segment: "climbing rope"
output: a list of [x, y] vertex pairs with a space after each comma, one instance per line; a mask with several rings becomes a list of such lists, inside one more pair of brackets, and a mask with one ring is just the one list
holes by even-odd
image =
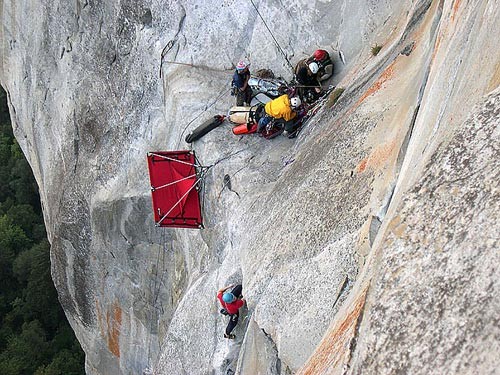
[[[218, 164], [223, 161], [228, 159], [233, 156], [242, 152], [252, 147], [262, 140], [259, 137], [257, 140], [251, 143], [246, 147], [228, 155], [221, 158], [213, 164], [210, 166], [212, 167]], [[204, 207], [204, 200], [205, 190], [203, 185], [202, 192], [202, 211]], [[248, 167], [248, 165], [245, 165], [245, 166], [241, 168], [235, 172], [229, 178], [233, 177], [243, 169]], [[222, 192], [226, 186], [224, 185], [222, 189], [219, 193], [216, 199], [220, 199]], [[256, 155], [254, 155], [250, 157], [248, 161], [252, 160], [255, 156]], [[234, 191], [237, 195], [240, 199], [240, 197], [238, 193]]]
[[[151, 278], [150, 283], [150, 287], [149, 289], [153, 292], [151, 297], [152, 303], [150, 303], [151, 311], [150, 321], [150, 325], [149, 329], [150, 333], [148, 341], [147, 358], [148, 356], [148, 369], [151, 364], [151, 349], [152, 339], [153, 323], [156, 309], [158, 311], [157, 304], [160, 289], [163, 282], [163, 278], [164, 272], [162, 272], [160, 280], [158, 282], [158, 276], [160, 260], [162, 264], [162, 271], [165, 267], [165, 255], [167, 251], [166, 233], [165, 230], [162, 230], [160, 236], [160, 241], [162, 248], [158, 250], [158, 252], [155, 264], [155, 271], [154, 278]], [[154, 282], [154, 286], [152, 285]]]
[[260, 18], [269, 32], [275, 43], [278, 49], [283, 56], [286, 61], [292, 72], [293, 74], [294, 69], [288, 58], [286, 54], [275, 37], [268, 25], [259, 11], [253, 0], [250, 0], [250, 1], [257, 13]]
[[212, 107], [225, 95], [231, 90], [231, 88], [227, 88], [222, 90], [212, 103], [206, 106], [205, 106], [204, 110], [199, 113], [187, 123], [180, 135], [179, 139], [177, 143], [176, 148], [178, 148], [184, 134], [186, 130], [189, 126], [190, 125], [202, 115], [206, 112]]
[[174, 40], [170, 40], [163, 49], [161, 53], [160, 65], [159, 70], [159, 77], [162, 78], [162, 69], [164, 56], [171, 50], [175, 42]]
[[221, 68], [223, 69], [218, 68], [210, 67], [206, 65], [187, 63], [179, 62], [167, 60], [163, 60], [162, 63], [166, 63], [175, 65], [179, 65], [186, 66], [194, 68], [209, 70], [211, 71], [224, 72], [232, 70], [232, 68]]
[[[233, 192], [240, 198], [239, 194], [236, 191], [232, 190], [231, 183], [231, 179], [238, 173], [249, 166], [246, 164], [231, 175], [227, 174], [224, 177], [224, 181], [223, 186], [219, 193], [217, 197], [217, 199], [220, 199], [220, 197], [225, 188], [228, 187], [228, 190]], [[248, 160], [250, 160], [255, 156], [253, 156]]]
[[[161, 54], [160, 69], [160, 79], [162, 76], [162, 69], [163, 63], [186, 66], [196, 68], [212, 71], [225, 72], [233, 69], [222, 69], [214, 68], [207, 66], [203, 65], [164, 60], [165, 55], [172, 49], [175, 43], [175, 40], [170, 40], [167, 44], [163, 49]], [[181, 134], [176, 147], [177, 149], [179, 146], [179, 144], [187, 128], [197, 119], [204, 113], [209, 109], [215, 105], [219, 100], [231, 90], [231, 88], [224, 88], [219, 94], [211, 104], [205, 106], [204, 110], [190, 120], [184, 128]]]
[[258, 139], [246, 147], [222, 157], [215, 162], [209, 166], [209, 168], [213, 167], [226, 160], [252, 147], [260, 141], [262, 141], [261, 140], [260, 136]]
[[175, 40], [170, 40], [163, 49], [161, 53], [159, 73], [159, 77], [162, 78], [162, 71], [163, 63], [186, 66], [194, 68], [204, 69], [213, 71], [224, 72], [232, 70], [232, 68], [223, 68], [223, 69], [211, 67], [205, 65], [179, 62], [168, 60], [164, 60], [164, 58], [168, 52], [172, 49], [175, 43]]

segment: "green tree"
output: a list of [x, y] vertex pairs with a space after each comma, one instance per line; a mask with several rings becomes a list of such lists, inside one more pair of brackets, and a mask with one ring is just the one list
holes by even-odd
[[16, 279], [14, 277], [12, 269], [13, 263], [19, 253], [29, 248], [31, 244], [31, 242], [20, 227], [13, 224], [13, 221], [6, 215], [1, 215], [0, 220], [0, 283], [2, 294], [10, 302], [16, 294], [15, 292], [18, 286]]
[[15, 197], [18, 204], [30, 204], [35, 209], [37, 213], [41, 212], [39, 200], [38, 189], [29, 165], [22, 152], [20, 147], [17, 142], [14, 141], [11, 147], [11, 151], [12, 157], [11, 161], [12, 165], [10, 181], [9, 186], [12, 192], [14, 192]]
[[40, 366], [35, 373], [35, 375], [83, 375], [84, 373], [81, 364], [84, 359], [81, 355], [73, 351], [68, 350], [64, 349], [57, 354], [52, 361], [48, 366]]
[[25, 374], [52, 375], [60, 374], [69, 375], [84, 374], [84, 355], [79, 344], [74, 335], [58, 302], [57, 294], [50, 275], [50, 246], [47, 240], [36, 183], [31, 173], [31, 169], [13, 135], [8, 119], [5, 93], [0, 88], [0, 375], [21, 375]]
[[13, 221], [13, 223], [21, 228], [29, 238], [40, 241], [44, 238], [34, 238], [35, 231], [37, 230], [37, 224], [42, 220], [38, 213], [36, 213], [32, 205], [26, 204], [17, 204], [19, 205], [14, 205], [8, 208], [6, 211], [7, 216]]
[[50, 272], [49, 247], [48, 241], [44, 240], [27, 251], [22, 252], [15, 260], [13, 266], [14, 274], [19, 282], [24, 286], [22, 294], [22, 302], [19, 306], [20, 312], [26, 322], [35, 319], [41, 322], [43, 327], [51, 337], [59, 326], [59, 322], [64, 319], [63, 313], [60, 308], [54, 308], [54, 304], [57, 303], [57, 293], [51, 279]]
[[0, 87], [0, 124], [10, 124], [9, 109], [8, 111], [7, 102], [7, 95], [5, 91], [4, 91], [2, 87]]
[[10, 338], [6, 349], [0, 355], [0, 373], [4, 375], [30, 375], [34, 373], [41, 363], [47, 363], [47, 355], [49, 351], [49, 346], [46, 340], [45, 332], [38, 321], [32, 321], [23, 324], [21, 334]]
[[[9, 186], [11, 167], [10, 163], [12, 156], [11, 151], [13, 140], [12, 130], [10, 124], [2, 122], [0, 124], [0, 191], [0, 201], [3, 201], [9, 197], [12, 193]], [[0, 108], [0, 113], [2, 112]]]

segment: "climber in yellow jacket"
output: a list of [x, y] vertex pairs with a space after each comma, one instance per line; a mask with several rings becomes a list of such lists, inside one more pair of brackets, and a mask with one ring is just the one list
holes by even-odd
[[266, 114], [259, 119], [257, 131], [262, 132], [272, 119], [279, 121], [284, 123], [285, 132], [292, 132], [295, 118], [296, 118], [298, 109], [301, 104], [301, 99], [297, 96], [290, 98], [285, 94], [267, 103], [264, 108]]

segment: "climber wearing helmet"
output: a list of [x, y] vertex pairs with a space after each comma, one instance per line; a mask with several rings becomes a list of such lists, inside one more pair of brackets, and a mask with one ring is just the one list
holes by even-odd
[[242, 284], [234, 285], [236, 284], [232, 284], [219, 290], [217, 294], [217, 298], [222, 306], [221, 313], [230, 317], [229, 321], [224, 334], [224, 338], [233, 339], [235, 338], [235, 335], [231, 333], [236, 326], [238, 322], [239, 314], [239, 309], [245, 304], [245, 300], [242, 297]]
[[261, 117], [258, 123], [257, 132], [261, 133], [273, 119], [276, 123], [281, 123], [284, 125], [285, 135], [294, 131], [296, 122], [297, 113], [302, 103], [300, 98], [297, 95], [291, 98], [286, 94], [285, 94], [265, 104], [264, 110], [266, 114], [262, 117]]
[[318, 68], [317, 76], [320, 81], [324, 81], [330, 78], [333, 74], [333, 63], [328, 52], [322, 49], [318, 49], [307, 59], [307, 63], [310, 64], [314, 62], [317, 63], [319, 70]]
[[292, 97], [290, 100], [290, 105], [293, 110], [295, 110], [301, 105], [301, 101], [299, 97], [297, 95], [296, 97]]
[[295, 69], [295, 81], [299, 84], [298, 88], [298, 92], [299, 96], [309, 103], [314, 102], [318, 97], [322, 90], [318, 78], [318, 73], [320, 68], [318, 63], [314, 61], [312, 62], [308, 62], [308, 59], [303, 59], [298, 62]]
[[308, 67], [312, 74], [315, 75], [317, 74], [319, 70], [319, 66], [317, 62], [310, 62], [312, 63], [308, 64]]
[[233, 75], [232, 85], [233, 93], [236, 97], [236, 106], [249, 106], [251, 101], [252, 93], [252, 89], [248, 84], [250, 77], [249, 64], [242, 60], [236, 65], [236, 69]]
[[301, 59], [297, 64], [295, 70], [295, 79], [299, 84], [304, 86], [319, 87], [319, 82], [317, 79], [317, 74], [319, 70], [319, 65], [315, 62], [310, 62], [306, 59]]
[[330, 59], [329, 53], [325, 50], [319, 49], [313, 53], [312, 58], [316, 61], [321, 62], [325, 62], [325, 61]]

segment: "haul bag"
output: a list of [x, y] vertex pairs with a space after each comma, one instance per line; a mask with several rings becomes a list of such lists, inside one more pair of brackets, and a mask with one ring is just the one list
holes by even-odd
[[239, 106], [235, 106], [230, 109], [228, 113], [228, 117], [229, 121], [235, 124], [245, 124], [248, 122], [250, 110], [251, 110], [251, 107]]
[[196, 128], [186, 136], [185, 140], [187, 143], [191, 143], [199, 139], [206, 134], [220, 125], [225, 120], [225, 116], [221, 115], [217, 115], [206, 121], [202, 124]]
[[238, 135], [247, 134], [251, 134], [256, 132], [257, 130], [257, 125], [256, 123], [252, 123], [248, 125], [247, 124], [243, 124], [235, 126], [232, 130], [233, 134]]

